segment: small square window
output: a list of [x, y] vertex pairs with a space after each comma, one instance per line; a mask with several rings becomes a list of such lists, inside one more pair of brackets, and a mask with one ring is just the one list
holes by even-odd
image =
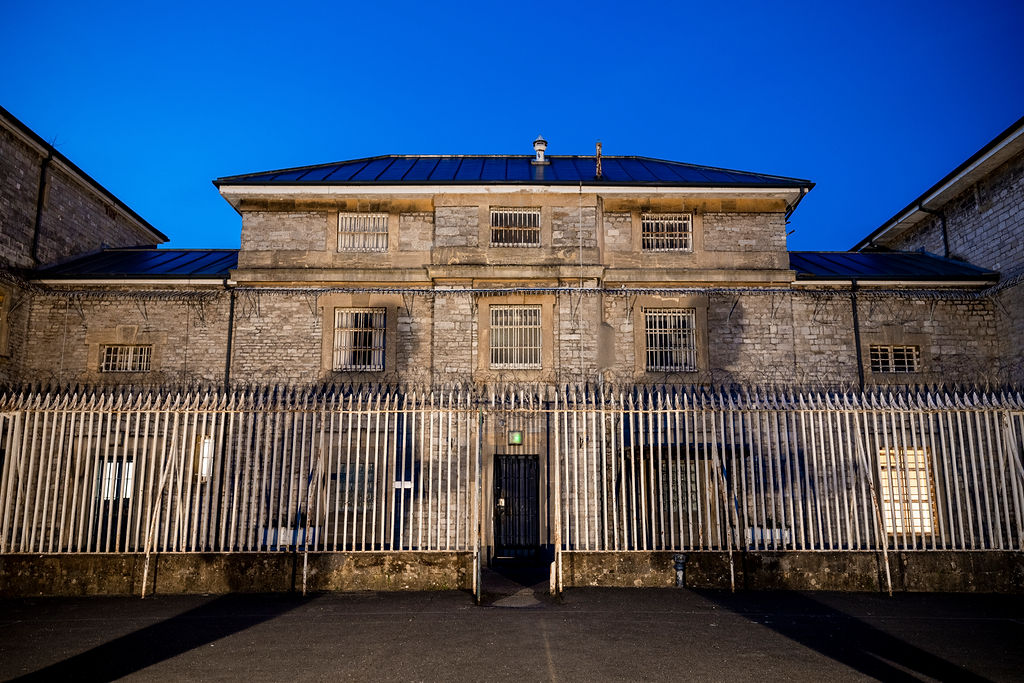
[[644, 309], [646, 362], [645, 369], [649, 372], [693, 372], [697, 370], [696, 347], [695, 309]]
[[386, 252], [388, 248], [388, 213], [354, 213], [340, 212], [339, 216], [338, 231], [338, 251], [365, 252]]
[[490, 310], [490, 368], [495, 369], [542, 369], [541, 338], [541, 306], [533, 305], [491, 305]]
[[692, 251], [692, 215], [685, 213], [645, 213], [641, 215], [642, 233], [642, 251]]
[[333, 369], [337, 371], [384, 371], [386, 315], [386, 308], [336, 308], [335, 313]]
[[491, 231], [491, 246], [540, 247], [540, 210], [527, 208], [492, 208], [490, 221]]
[[920, 363], [920, 347], [907, 345], [871, 345], [869, 349], [871, 371], [875, 373], [913, 373], [919, 371]]
[[100, 372], [104, 373], [127, 372], [147, 372], [151, 370], [152, 354], [152, 345], [106, 345], [101, 348]]

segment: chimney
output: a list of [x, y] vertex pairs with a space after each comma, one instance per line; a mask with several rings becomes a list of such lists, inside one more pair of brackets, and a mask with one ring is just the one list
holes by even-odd
[[547, 147], [547, 142], [540, 134], [532, 144], [536, 153], [536, 158], [531, 162], [536, 165], [545, 165], [549, 163], [545, 158], [545, 151]]
[[601, 159], [602, 145], [601, 141], [597, 141], [596, 146], [596, 153], [595, 158], [596, 164], [595, 175], [596, 179], [602, 179], [602, 163]]

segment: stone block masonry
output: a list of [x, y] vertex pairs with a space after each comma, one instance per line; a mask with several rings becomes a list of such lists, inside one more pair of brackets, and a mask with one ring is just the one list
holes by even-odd
[[479, 209], [474, 206], [439, 206], [435, 210], [434, 247], [479, 247]]

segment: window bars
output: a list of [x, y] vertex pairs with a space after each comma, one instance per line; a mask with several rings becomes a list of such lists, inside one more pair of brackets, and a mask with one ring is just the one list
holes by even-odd
[[642, 251], [692, 251], [692, 215], [685, 213], [644, 213], [641, 218], [642, 228]]
[[384, 363], [386, 308], [335, 308], [334, 352], [333, 369], [337, 371], [384, 371]]
[[99, 372], [107, 373], [120, 372], [147, 372], [151, 370], [152, 352], [152, 345], [107, 345], [102, 348]]
[[540, 209], [506, 208], [492, 208], [490, 221], [491, 229], [491, 246], [517, 246], [540, 247]]
[[338, 251], [371, 252], [385, 252], [388, 248], [388, 213], [350, 213], [340, 212], [339, 216], [338, 229]]
[[491, 305], [490, 310], [490, 368], [495, 369], [538, 369], [542, 368], [541, 343], [541, 305]]
[[871, 345], [869, 350], [871, 371], [877, 373], [912, 373], [919, 371], [920, 361], [920, 346]]
[[646, 349], [646, 360], [645, 369], [649, 372], [693, 372], [697, 370], [696, 353], [695, 309], [644, 309]]

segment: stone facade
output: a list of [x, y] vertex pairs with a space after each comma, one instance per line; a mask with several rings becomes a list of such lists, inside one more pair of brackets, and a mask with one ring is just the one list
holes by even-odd
[[[29, 269], [63, 261], [105, 247], [153, 246], [167, 239], [12, 115], [0, 108], [0, 382], [17, 382], [30, 376], [34, 361], [24, 355], [44, 351], [55, 354], [52, 342], [48, 339], [40, 350], [32, 342], [35, 301], [21, 276]], [[49, 366], [43, 376], [50, 377]]]
[[[958, 365], [979, 365], [988, 362], [992, 372], [998, 372], [1002, 382], [1019, 386], [1024, 381], [1024, 281], [1024, 151], [1018, 151], [992, 169], [955, 182], [952, 197], [938, 205], [928, 205], [929, 217], [907, 230], [894, 229], [878, 238], [875, 244], [898, 250], [920, 250], [944, 255], [947, 245], [950, 257], [1000, 272], [1001, 282], [986, 300], [995, 322], [986, 318], [981, 329], [986, 332], [994, 326], [1001, 346], [987, 357], [976, 353], [981, 342], [969, 334], [966, 339], [941, 345], [947, 352], [959, 358]], [[1019, 148], [1019, 131], [1008, 135], [1003, 144]]]
[[[966, 188], [940, 209], [945, 216], [950, 256], [986, 268], [998, 271], [1007, 278], [1024, 272], [1024, 152], [1002, 164], [981, 180]], [[945, 247], [942, 230], [942, 218], [935, 216], [909, 231], [881, 242], [890, 248], [909, 251], [922, 250], [942, 255]]]

